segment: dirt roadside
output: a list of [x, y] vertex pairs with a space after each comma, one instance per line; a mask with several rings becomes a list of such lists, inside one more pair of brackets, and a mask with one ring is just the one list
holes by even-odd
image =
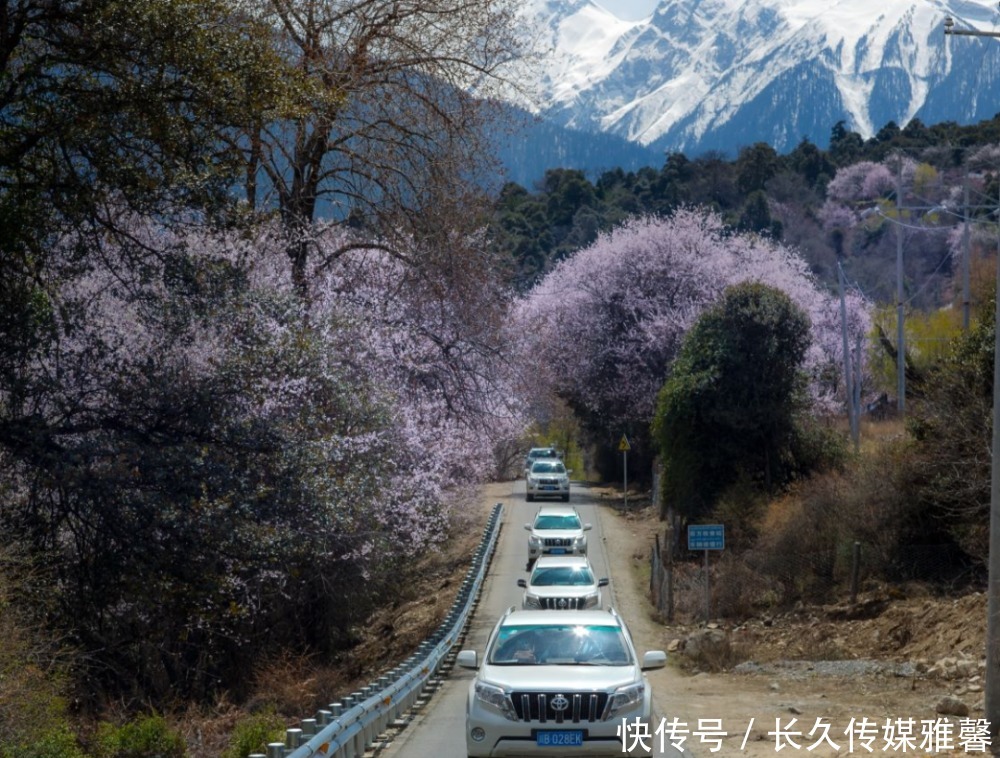
[[[735, 627], [719, 622], [714, 633], [740, 646], [750, 660], [731, 670], [716, 674], [692, 668], [681, 651], [668, 653], [668, 668], [650, 674], [663, 710], [693, 733], [701, 727], [715, 727], [726, 735], [687, 735], [686, 745], [695, 755], [756, 756], [796, 753], [818, 756], [880, 754], [953, 756], [989, 752], [971, 733], [963, 737], [962, 718], [937, 712], [938, 703], [950, 696], [968, 707], [968, 720], [983, 719], [982, 668], [986, 620], [986, 597], [974, 594], [956, 599], [923, 596], [888, 599], [873, 605], [868, 618], [840, 618], [836, 608], [814, 608], [774, 618], [752, 620]], [[650, 508], [622, 512], [611, 507], [600, 508], [601, 524], [614, 579], [614, 602], [629, 621], [638, 649], [675, 649], [705, 625], [695, 623], [667, 625], [657, 619], [646, 588], [653, 535], [661, 528]], [[810, 651], [834, 651], [837, 657], [831, 661], [809, 659]], [[939, 664], [951, 660], [962, 666], [945, 672]], [[787, 729], [787, 739], [775, 733]], [[871, 729], [862, 728], [865, 718]]]

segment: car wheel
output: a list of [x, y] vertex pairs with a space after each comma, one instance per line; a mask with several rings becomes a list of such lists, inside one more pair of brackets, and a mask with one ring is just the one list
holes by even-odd
[[534, 495], [529, 493], [527, 494], [526, 495], [526, 501], [529, 502], [533, 502], [534, 500]]
[[562, 496], [562, 501], [564, 502], [568, 502], [570, 498], [569, 494], [565, 494], [563, 495]]

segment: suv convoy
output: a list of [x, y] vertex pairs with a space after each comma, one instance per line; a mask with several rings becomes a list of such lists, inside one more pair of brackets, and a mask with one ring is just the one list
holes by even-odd
[[586, 531], [592, 530], [592, 524], [583, 524], [577, 509], [571, 506], [547, 505], [539, 508], [532, 523], [525, 523], [524, 528], [530, 532], [528, 539], [528, 565], [542, 555], [586, 555], [588, 550]]
[[510, 608], [491, 633], [481, 662], [475, 650], [463, 650], [457, 655], [457, 665], [478, 671], [468, 691], [466, 714], [466, 743], [469, 758], [493, 756], [556, 755], [563, 757], [583, 755], [623, 756], [630, 747], [633, 755], [651, 755], [640, 742], [624, 738], [630, 728], [651, 734], [651, 688], [643, 672], [665, 666], [666, 654], [662, 651], [645, 652], [640, 662], [624, 622], [614, 610], [527, 611]]

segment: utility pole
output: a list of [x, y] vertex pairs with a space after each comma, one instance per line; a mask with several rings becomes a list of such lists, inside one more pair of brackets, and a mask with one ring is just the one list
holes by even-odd
[[[993, 751], [996, 752], [1000, 725], [1000, 401], [1000, 318], [1000, 298], [995, 311], [995, 322], [993, 406], [990, 519], [988, 573], [988, 593], [985, 686], [985, 717], [988, 722]], [[954, 28], [954, 21], [949, 15], [944, 22], [944, 35], [1000, 37], [1000, 32], [981, 32], [977, 30], [959, 30]], [[1000, 293], [1000, 225], [998, 225], [998, 247], [997, 286]]]
[[896, 229], [897, 249], [896, 267], [897, 271], [897, 408], [901, 417], [905, 414], [905, 343], [904, 310], [903, 259], [903, 231], [902, 214], [903, 206], [902, 183], [902, 157], [900, 154], [897, 167], [897, 208], [900, 222]]
[[970, 241], [969, 218], [969, 182], [968, 171], [966, 171], [964, 182], [963, 244], [963, 263], [962, 270], [963, 304], [962, 309], [963, 331], [968, 332], [970, 325], [971, 293], [970, 274]]
[[851, 365], [851, 357], [849, 348], [845, 293], [844, 275], [840, 261], [837, 262], [838, 274], [843, 355], [845, 383], [845, 394], [849, 419], [850, 432], [856, 454], [859, 450], [859, 432], [858, 405], [855, 400], [858, 394], [855, 390]]

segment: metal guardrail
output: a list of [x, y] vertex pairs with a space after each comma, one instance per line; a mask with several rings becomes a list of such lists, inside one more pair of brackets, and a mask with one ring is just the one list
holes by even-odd
[[329, 709], [318, 711], [315, 718], [302, 719], [301, 727], [287, 729], [284, 742], [269, 743], [266, 754], [253, 753], [248, 758], [360, 758], [377, 737], [416, 703], [430, 678], [436, 673], [447, 654], [456, 643], [473, 610], [498, 537], [502, 503], [496, 503], [492, 511], [471, 565], [448, 615], [433, 635], [418, 646], [417, 651], [401, 664], [359, 691], [330, 704]]

